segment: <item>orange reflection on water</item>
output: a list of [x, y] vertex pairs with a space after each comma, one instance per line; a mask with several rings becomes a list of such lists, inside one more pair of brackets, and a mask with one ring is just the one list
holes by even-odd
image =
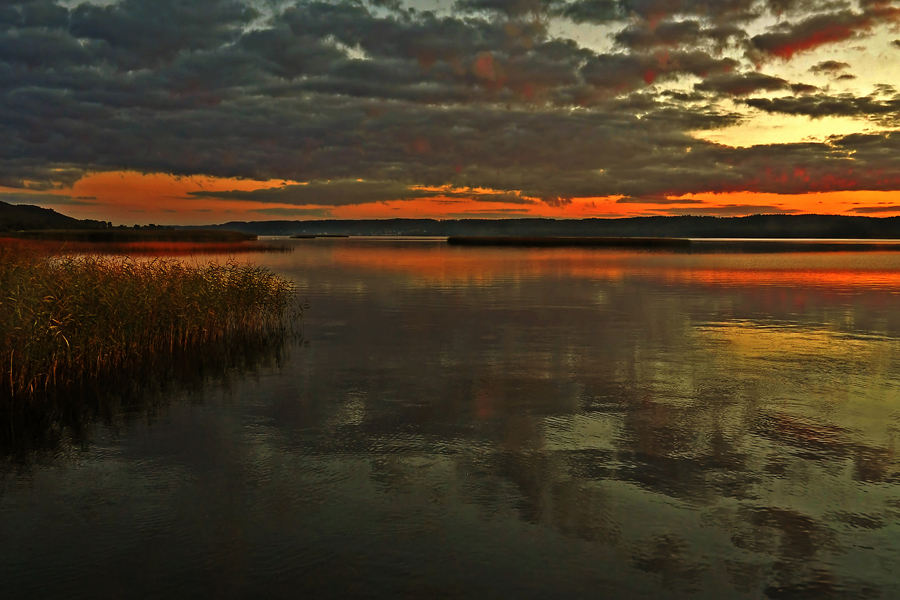
[[[427, 284], [438, 282], [450, 285], [469, 283], [477, 285], [489, 284], [499, 280], [505, 281], [546, 276], [554, 273], [576, 275], [580, 264], [585, 258], [583, 251], [571, 250], [571, 256], [554, 251], [552, 257], [540, 250], [516, 249], [495, 249], [481, 248], [477, 250], [450, 248], [442, 244], [436, 244], [412, 251], [407, 247], [389, 246], [379, 247], [374, 243], [366, 246], [342, 246], [334, 249], [332, 256], [335, 263], [343, 265], [403, 274]], [[622, 265], [607, 265], [602, 270], [602, 278], [615, 280], [623, 278], [626, 268]], [[592, 267], [591, 273], [601, 277], [601, 272]]]
[[827, 288], [837, 292], [861, 288], [900, 288], [900, 269], [811, 269], [807, 268], [789, 269], [716, 269], [692, 269], [688, 271], [666, 272], [666, 279], [673, 282], [728, 287], [778, 286]]
[[747, 288], [774, 287], [817, 288], [837, 292], [863, 288], [900, 289], [900, 252], [829, 252], [765, 254], [682, 254], [597, 250], [578, 248], [530, 249], [451, 248], [442, 244], [424, 245], [412, 251], [408, 246], [381, 245], [379, 241], [364, 245], [348, 244], [334, 247], [332, 255], [335, 264], [404, 274], [428, 286], [437, 282], [449, 285], [471, 284], [482, 285], [501, 280], [507, 281], [555, 276], [611, 281], [620, 281], [627, 277], [656, 280], [662, 283], [710, 287], [730, 287]]

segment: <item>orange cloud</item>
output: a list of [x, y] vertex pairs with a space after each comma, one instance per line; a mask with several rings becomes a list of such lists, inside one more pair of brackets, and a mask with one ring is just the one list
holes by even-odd
[[[738, 215], [774, 212], [833, 214], [869, 214], [880, 216], [900, 215], [898, 192], [844, 191], [786, 195], [737, 190], [725, 193], [707, 193], [678, 196], [662, 194], [635, 202], [617, 203], [618, 197], [575, 198], [562, 202], [509, 203], [491, 200], [491, 196], [515, 193], [479, 188], [463, 191], [456, 188], [421, 188], [436, 191], [447, 190], [447, 194], [415, 199], [401, 199], [325, 208], [248, 201], [244, 199], [189, 196], [191, 192], [230, 191], [239, 190], [252, 191], [297, 183], [279, 180], [260, 181], [206, 177], [177, 177], [165, 174], [145, 174], [123, 171], [90, 174], [77, 182], [64, 198], [90, 198], [90, 202], [53, 204], [46, 199], [52, 196], [35, 194], [33, 203], [19, 190], [14, 203], [30, 203], [49, 206], [74, 217], [111, 221], [115, 224], [210, 224], [236, 220], [304, 219], [322, 217], [345, 219], [378, 218], [502, 218], [535, 217], [553, 218], [626, 217], [659, 214], [723, 214]], [[824, 189], [844, 184], [849, 174], [834, 174], [812, 187]], [[796, 180], [809, 178], [809, 173], [800, 168], [771, 175]]]

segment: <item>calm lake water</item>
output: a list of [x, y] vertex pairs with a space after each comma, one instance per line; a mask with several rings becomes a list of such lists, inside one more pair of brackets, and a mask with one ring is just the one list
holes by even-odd
[[249, 257], [296, 281], [308, 303], [302, 336], [282, 352], [148, 392], [152, 400], [103, 404], [83, 422], [74, 417], [16, 425], [0, 455], [0, 597], [13, 598], [759, 598], [781, 599], [900, 598], [900, 252], [700, 254], [589, 249], [464, 248], [433, 241], [294, 240], [294, 253]]

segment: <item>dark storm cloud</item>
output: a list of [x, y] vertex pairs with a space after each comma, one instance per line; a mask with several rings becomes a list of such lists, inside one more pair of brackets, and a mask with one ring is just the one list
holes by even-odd
[[554, 8], [554, 14], [567, 18], [578, 24], [588, 23], [595, 24], [603, 24], [618, 20], [624, 17], [617, 0], [576, 0]]
[[236, 0], [152, 0], [122, 0], [116, 4], [101, 6], [84, 3], [71, 11], [69, 17], [69, 30], [73, 37], [103, 43], [108, 57], [123, 69], [136, 69], [151, 67], [173, 59], [183, 52], [214, 49], [238, 39], [243, 27], [251, 22], [257, 15], [256, 11]]
[[52, 0], [34, 0], [29, 2], [6, 2], [0, 3], [0, 29], [11, 27], [22, 28], [42, 27], [55, 28], [64, 28], [68, 25], [69, 11]]
[[611, 54], [599, 55], [590, 60], [581, 71], [585, 81], [599, 88], [619, 91], [635, 89], [656, 82], [676, 79], [683, 75], [705, 76], [709, 74], [728, 72], [736, 68], [739, 63], [731, 58], [715, 58], [702, 51], [683, 52], [677, 51], [658, 55], [624, 54]]
[[755, 10], [756, 0], [575, 0], [571, 2], [560, 2], [553, 5], [552, 14], [565, 17], [577, 23], [590, 23], [601, 24], [617, 20], [638, 18], [654, 25], [667, 18], [675, 16], [704, 17], [718, 23], [747, 21], [759, 15]]
[[[750, 65], [718, 52], [735, 39], [758, 45], [757, 52], [775, 53], [779, 42], [747, 41], [740, 24], [757, 14], [780, 11], [797, 21], [767, 33], [797, 40], [819, 28], [817, 17], [838, 23], [848, 15], [883, 23], [891, 21], [886, 5], [866, 2], [857, 12], [828, 2], [727, 0], [588, 0], [567, 3], [541, 0], [460, 0], [453, 14], [441, 15], [387, 3], [299, 1], [269, 14], [236, 0], [126, 0], [107, 6], [84, 4], [71, 8], [46, 0], [0, 3], [0, 185], [36, 190], [65, 188], [90, 171], [114, 170], [314, 182], [309, 185], [241, 192], [197, 193], [203, 197], [310, 206], [337, 206], [389, 200], [446, 196], [521, 205], [536, 202], [562, 207], [574, 198], [612, 195], [640, 199], [743, 190], [797, 192], [836, 189], [890, 189], [898, 180], [897, 139], [886, 133], [870, 139], [837, 138], [827, 143], [731, 148], [693, 139], [687, 132], [736, 124], [741, 116], [717, 105], [718, 97], [784, 89], [806, 94], [816, 88], [760, 73], [735, 74]], [[624, 51], [603, 53], [548, 33], [548, 15], [561, 15], [577, 22], [606, 22]], [[846, 115], [888, 120], [896, 113], [896, 98], [838, 98]], [[822, 94], [747, 105], [766, 111], [814, 116], [828, 101]], [[465, 188], [498, 189], [498, 194], [470, 194]], [[412, 188], [417, 185], [453, 187], [440, 192]], [[663, 89], [666, 82], [680, 82], [679, 91]], [[869, 30], [857, 19], [854, 32]], [[806, 17], [808, 10], [831, 12]]]
[[554, 14], [567, 17], [576, 22], [606, 23], [613, 20], [632, 19], [636, 18], [654, 24], [671, 17], [702, 17], [716, 23], [737, 23], [751, 21], [759, 17], [766, 11], [780, 16], [786, 14], [798, 14], [828, 10], [846, 9], [850, 3], [839, 0], [767, 0], [760, 2], [753, 0], [575, 0], [571, 2], [557, 2], [552, 4]]
[[558, 4], [558, 0], [455, 0], [454, 9], [463, 12], [480, 12], [499, 13], [509, 17], [535, 16], [545, 14], [554, 4]]
[[620, 0], [621, 9], [628, 14], [638, 16], [648, 21], [655, 22], [672, 15], [695, 15], [708, 17], [714, 20], [726, 20], [736, 18], [745, 18], [752, 10], [755, 0]]
[[[713, 23], [731, 28], [734, 24], [753, 21], [767, 12], [779, 16], [831, 11], [847, 10], [851, 3], [843, 0], [574, 0], [569, 2], [545, 0], [551, 14], [565, 17], [577, 23], [603, 24], [618, 20], [637, 19], [655, 26], [666, 19], [690, 17], [703, 18]], [[863, 3], [864, 7], [872, 4], [876, 12], [881, 8], [878, 3]], [[473, 0], [489, 4], [496, 0]], [[734, 29], [729, 35], [737, 34]]]
[[761, 91], [770, 91], [787, 89], [791, 86], [786, 80], [757, 72], [751, 72], [742, 74], [732, 73], [714, 76], [694, 85], [695, 90], [733, 96], [744, 96]]
[[857, 97], [849, 95], [835, 96], [829, 96], [822, 94], [816, 94], [798, 98], [788, 97], [771, 99], [759, 98], [743, 100], [745, 104], [766, 112], [772, 113], [807, 116], [813, 118], [818, 118], [834, 116], [851, 117], [865, 117], [877, 122], [897, 122], [900, 115], [900, 96], [887, 100], [879, 100], [870, 96], [866, 97]]
[[849, 8], [850, 2], [843, 0], [765, 0], [766, 6], [770, 12], [776, 15], [781, 16], [785, 14], [791, 14], [830, 11], [845, 9]]
[[716, 48], [722, 49], [730, 42], [735, 42], [748, 36], [743, 30], [733, 25], [720, 25], [713, 27], [703, 27], [699, 20], [684, 20], [682, 21], [666, 21], [652, 27], [645, 23], [640, 23], [629, 26], [615, 34], [614, 39], [617, 44], [622, 47], [640, 51], [646, 51], [662, 47], [674, 48], [681, 46], [699, 45], [711, 42]]

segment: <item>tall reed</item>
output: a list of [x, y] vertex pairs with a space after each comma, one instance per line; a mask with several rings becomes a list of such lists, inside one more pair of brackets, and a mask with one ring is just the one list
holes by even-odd
[[191, 264], [171, 259], [136, 260], [128, 257], [80, 256], [41, 256], [20, 248], [0, 247], [0, 395], [27, 398], [50, 391], [64, 389], [110, 374], [142, 369], [173, 352], [284, 332], [290, 309], [295, 295], [291, 283], [263, 268], [230, 261], [226, 263]]

